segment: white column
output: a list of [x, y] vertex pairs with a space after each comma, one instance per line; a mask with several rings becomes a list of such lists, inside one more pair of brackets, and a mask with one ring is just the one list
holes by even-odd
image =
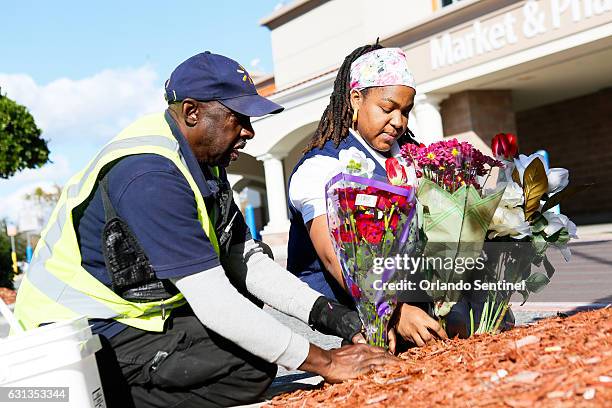
[[229, 182], [232, 189], [233, 197], [234, 201], [239, 208], [241, 208], [241, 204], [239, 192], [237, 192], [234, 188], [235, 184], [242, 180], [244, 176], [237, 174], [233, 174], [229, 173], [227, 174], [228, 182]]
[[445, 99], [448, 95], [436, 94], [418, 94], [415, 98], [415, 106], [413, 110], [417, 125], [416, 137], [418, 141], [427, 145], [433, 142], [438, 141], [443, 139], [443, 131], [442, 118], [440, 114], [440, 102]]
[[290, 224], [288, 217], [284, 175], [282, 159], [285, 155], [281, 155], [268, 153], [258, 157], [257, 160], [263, 161], [264, 166], [266, 189], [269, 221], [262, 232], [262, 235], [269, 234], [288, 233]]

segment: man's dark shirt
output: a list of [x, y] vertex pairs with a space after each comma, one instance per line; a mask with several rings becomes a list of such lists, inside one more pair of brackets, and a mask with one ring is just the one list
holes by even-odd
[[[172, 161], [162, 156], [154, 154], [140, 154], [125, 157], [115, 164], [108, 173], [110, 199], [119, 217], [126, 222], [142, 247], [159, 279], [177, 278], [204, 271], [220, 265], [220, 261], [198, 218], [194, 194], [186, 179]], [[101, 282], [110, 287], [111, 278], [105, 266], [102, 250], [102, 233], [105, 223], [104, 210], [99, 189], [95, 188], [90, 201], [85, 203], [76, 211], [79, 215], [76, 225], [82, 257], [82, 266]], [[227, 174], [222, 170], [219, 179], [215, 178], [206, 166], [200, 166], [172, 118], [166, 112], [166, 118], [179, 144], [186, 163], [204, 198], [209, 216], [219, 210], [213, 208], [216, 203], [216, 186], [220, 182], [227, 182]], [[91, 321], [94, 333], [110, 338], [123, 330], [126, 326], [113, 320], [96, 319]], [[232, 229], [232, 243], [240, 243], [251, 238], [242, 214], [235, 217]], [[232, 211], [238, 211], [236, 205], [232, 201]]]

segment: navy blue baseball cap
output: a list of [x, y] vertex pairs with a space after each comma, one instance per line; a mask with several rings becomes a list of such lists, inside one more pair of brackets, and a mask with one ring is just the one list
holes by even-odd
[[250, 117], [255, 117], [282, 112], [283, 107], [259, 95], [246, 69], [232, 59], [206, 51], [191, 57], [179, 65], [173, 72], [165, 84], [165, 99], [170, 103], [181, 101], [188, 97], [200, 101], [209, 101], [214, 100], [218, 101], [231, 110]]

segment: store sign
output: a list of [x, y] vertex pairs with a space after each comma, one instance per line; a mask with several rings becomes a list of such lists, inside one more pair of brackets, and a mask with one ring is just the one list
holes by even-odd
[[578, 24], [585, 20], [592, 19], [607, 13], [612, 16], [612, 0], [550, 0], [546, 1], [528, 0], [520, 8], [509, 11], [491, 21], [475, 20], [468, 29], [457, 33], [449, 32], [432, 38], [429, 43], [431, 67], [435, 70], [454, 65], [491, 52], [496, 51], [515, 44], [541, 36], [546, 36], [551, 31], [563, 31], [567, 25]]

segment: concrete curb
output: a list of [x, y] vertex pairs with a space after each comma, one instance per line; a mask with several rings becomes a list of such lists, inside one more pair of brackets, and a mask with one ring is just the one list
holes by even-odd
[[538, 312], [556, 312], [581, 311], [605, 308], [608, 307], [612, 307], [612, 303], [600, 303], [578, 302], [528, 302], [521, 306], [521, 302], [510, 302], [513, 311]]

